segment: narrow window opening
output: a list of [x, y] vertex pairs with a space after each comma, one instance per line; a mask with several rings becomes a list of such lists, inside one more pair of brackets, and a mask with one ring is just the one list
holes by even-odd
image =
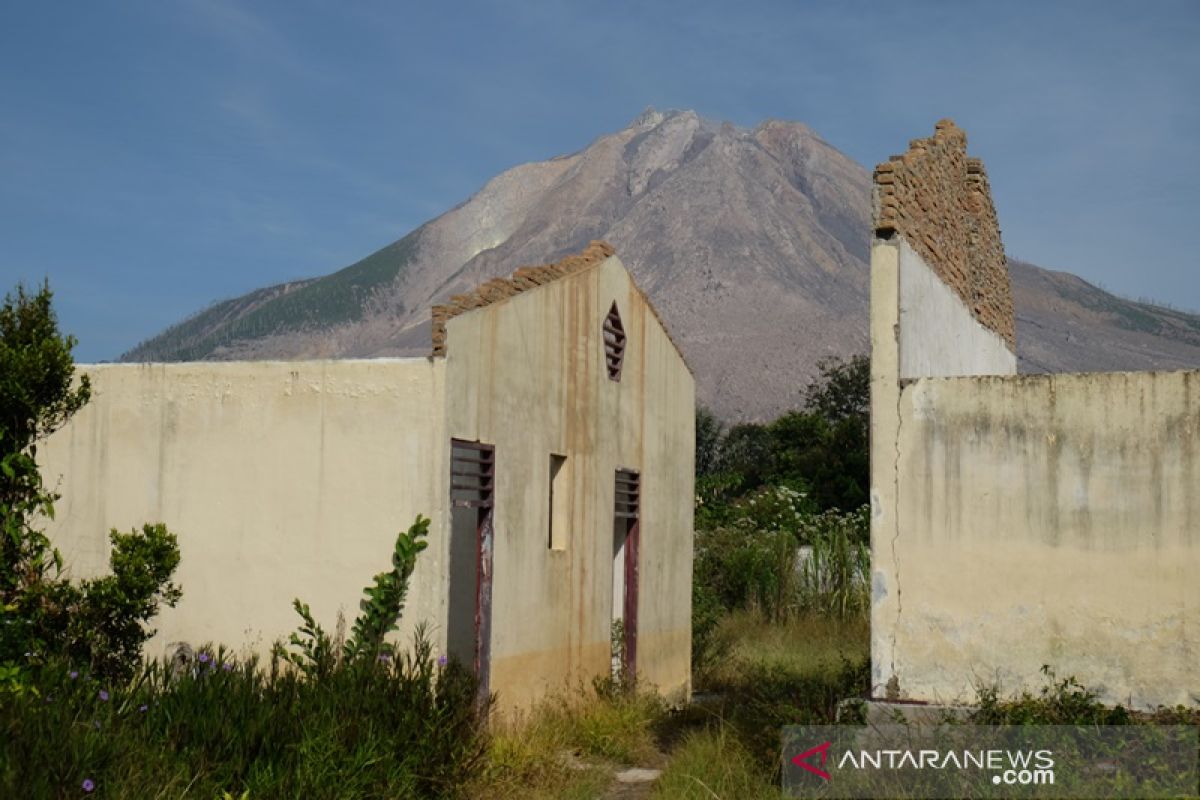
[[566, 464], [566, 456], [551, 454], [549, 468], [548, 546], [550, 550], [562, 551], [566, 549], [566, 542], [569, 523], [569, 507], [570, 489]]
[[614, 381], [620, 381], [626, 342], [626, 336], [615, 300], [603, 324], [603, 332], [606, 366], [609, 378]]

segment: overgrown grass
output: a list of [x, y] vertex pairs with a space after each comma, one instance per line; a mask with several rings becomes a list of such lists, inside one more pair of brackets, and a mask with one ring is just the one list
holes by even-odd
[[473, 798], [530, 798], [595, 797], [611, 780], [613, 766], [651, 763], [659, 757], [655, 732], [665, 718], [666, 707], [661, 699], [650, 693], [609, 694], [581, 690], [556, 694], [539, 703], [530, 713], [497, 718], [491, 728], [486, 763], [469, 791]]
[[688, 734], [673, 752], [671, 760], [656, 785], [652, 797], [667, 800], [753, 800], [781, 797], [780, 790], [769, 774], [750, 754], [739, 740], [735, 729], [725, 724], [718, 724]]
[[419, 640], [411, 653], [383, 660], [350, 663], [321, 676], [306, 675], [275, 660], [265, 670], [253, 662], [237, 664], [223, 652], [203, 651], [181, 671], [167, 663], [152, 664], [129, 682], [108, 682], [57, 664], [42, 665], [37, 676], [37, 692], [0, 694], [0, 797], [67, 797], [89, 793], [96, 797], [147, 798], [249, 793], [252, 798], [333, 797], [456, 797], [484, 754], [476, 713], [474, 677], [453, 663], [441, 668], [432, 662], [428, 645]]
[[845, 618], [827, 617], [812, 614], [796, 617], [780, 622], [771, 622], [757, 609], [731, 612], [718, 622], [712, 635], [716, 649], [723, 655], [693, 677], [698, 690], [721, 691], [742, 686], [746, 681], [746, 669], [770, 669], [801, 677], [827, 675], [840, 669], [843, 662], [861, 663], [869, 659], [869, 622], [864, 615]]
[[[869, 624], [863, 614], [844, 617], [804, 614], [773, 622], [761, 610], [743, 610], [726, 615], [717, 622], [712, 633], [713, 648], [723, 654], [695, 676], [697, 688], [711, 697], [683, 713], [679, 724], [690, 729], [676, 750], [660, 785], [660, 797], [705, 797], [777, 797], [779, 777], [779, 734], [784, 725], [834, 723], [840, 701], [866, 695], [869, 673]], [[708, 762], [718, 751], [727, 752], [728, 766]]]

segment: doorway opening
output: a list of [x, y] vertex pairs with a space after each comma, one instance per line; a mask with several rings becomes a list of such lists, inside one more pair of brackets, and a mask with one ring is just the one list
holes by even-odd
[[612, 648], [612, 675], [624, 685], [636, 680], [638, 604], [640, 477], [636, 471], [619, 468], [616, 472], [613, 532]]
[[493, 517], [495, 460], [494, 447], [487, 444], [452, 439], [450, 487], [451, 515], [447, 644], [448, 652], [464, 664], [472, 666], [479, 681], [480, 697], [487, 698], [489, 690], [493, 556]]

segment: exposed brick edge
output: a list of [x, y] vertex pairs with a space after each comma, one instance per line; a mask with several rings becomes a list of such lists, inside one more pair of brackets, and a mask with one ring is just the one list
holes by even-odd
[[1011, 284], [986, 171], [981, 159], [966, 156], [967, 135], [950, 119], [938, 121], [933, 137], [913, 140], [908, 151], [878, 165], [874, 173], [873, 211], [875, 235], [885, 239], [898, 232], [923, 257], [947, 286], [954, 290], [981, 324], [999, 334], [1015, 352], [1015, 322]]
[[[451, 318], [548, 283], [570, 274], [599, 265], [615, 254], [615, 248], [606, 242], [594, 240], [580, 253], [568, 256], [557, 262], [545, 265], [520, 267], [508, 278], [498, 278], [488, 281], [467, 294], [451, 296], [450, 303], [432, 306], [432, 356], [437, 357], [446, 356], [446, 324]], [[672, 337], [657, 310], [637, 284], [632, 283], [682, 359], [682, 352]]]

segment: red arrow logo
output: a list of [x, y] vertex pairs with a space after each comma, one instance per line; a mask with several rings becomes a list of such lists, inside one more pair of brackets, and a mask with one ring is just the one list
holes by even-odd
[[818, 776], [827, 781], [831, 779], [831, 775], [823, 770], [807, 762], [807, 760], [810, 756], [819, 755], [820, 765], [823, 766], [826, 762], [831, 742], [828, 741], [799, 754], [791, 759], [791, 762], [797, 766], [809, 772]]

